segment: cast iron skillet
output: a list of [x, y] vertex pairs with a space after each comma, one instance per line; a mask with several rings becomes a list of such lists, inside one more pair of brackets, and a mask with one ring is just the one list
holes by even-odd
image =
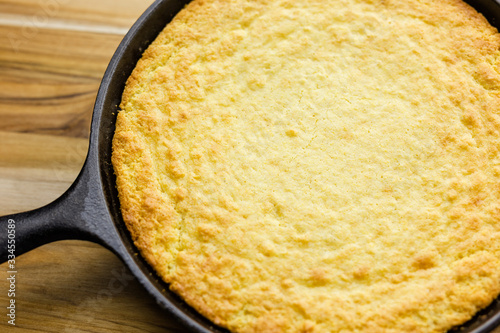
[[[116, 115], [125, 83], [143, 52], [163, 28], [190, 0], [157, 0], [139, 19], [124, 38], [113, 57], [105, 73], [96, 99], [91, 127], [89, 150], [85, 163], [79, 175], [67, 192], [54, 202], [39, 209], [9, 216], [0, 217], [0, 262], [7, 262], [7, 225], [9, 220], [15, 221], [15, 255], [20, 255], [41, 245], [62, 239], [78, 239], [91, 241], [102, 245], [114, 252], [128, 267], [138, 280], [156, 300], [159, 305], [176, 316], [190, 331], [198, 333], [219, 332], [229, 332], [214, 325], [190, 307], [176, 295], [169, 291], [168, 285], [164, 283], [138, 253], [122, 220], [115, 184], [115, 178], [111, 164], [111, 143], [115, 127]], [[453, 332], [486, 333], [500, 325], [500, 299], [496, 299], [490, 306], [482, 311], [467, 323], [451, 331]], [[467, 2], [478, 10], [497, 28], [500, 24], [500, 0], [468, 0]]]

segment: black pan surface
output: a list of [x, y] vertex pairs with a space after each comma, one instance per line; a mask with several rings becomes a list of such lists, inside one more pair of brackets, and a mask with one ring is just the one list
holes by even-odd
[[[9, 216], [0, 217], [0, 263], [8, 260], [7, 241], [7, 226], [9, 220], [14, 220], [16, 225], [16, 243], [15, 254], [18, 256], [39, 246], [51, 242], [64, 239], [76, 239], [89, 240], [100, 244], [110, 249], [119, 257], [162, 308], [174, 314], [189, 331], [197, 333], [224, 332], [229, 331], [216, 326], [194, 310], [175, 294], [169, 290], [168, 285], [162, 281], [138, 253], [122, 220], [111, 161], [111, 143], [115, 127], [116, 117], [125, 83], [143, 52], [165, 26], [190, 0], [157, 0], [138, 20], [124, 38], [113, 57], [104, 75], [96, 100], [91, 127], [89, 151], [83, 168], [73, 185], [56, 201], [39, 209]], [[500, 299], [497, 298], [490, 306], [483, 310], [467, 323], [449, 332], [486, 333], [500, 326]], [[493, 26], [500, 27], [500, 0], [467, 0], [467, 2], [486, 17]]]

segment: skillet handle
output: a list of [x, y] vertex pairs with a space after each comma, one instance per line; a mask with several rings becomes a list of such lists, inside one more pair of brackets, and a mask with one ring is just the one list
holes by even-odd
[[108, 243], [103, 239], [110, 224], [108, 214], [107, 219], [102, 219], [107, 213], [106, 207], [102, 204], [103, 200], [99, 200], [99, 187], [92, 180], [85, 165], [79, 176], [69, 189], [58, 199], [44, 207], [30, 211], [12, 215], [0, 217], [0, 263], [4, 262], [45, 244], [59, 240], [70, 239], [88, 240], [109, 247]]

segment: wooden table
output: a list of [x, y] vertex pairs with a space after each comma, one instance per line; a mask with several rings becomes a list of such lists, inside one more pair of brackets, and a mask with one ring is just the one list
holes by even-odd
[[[0, 215], [29, 210], [49, 203], [62, 194], [75, 179], [84, 161], [88, 144], [90, 121], [97, 90], [106, 67], [119, 42], [132, 24], [153, 1], [148, 0], [0, 0]], [[161, 310], [113, 254], [97, 245], [81, 241], [61, 241], [41, 247], [17, 258], [16, 301], [16, 329], [7, 323], [6, 308], [9, 302], [5, 263], [0, 268], [0, 332], [185, 332], [169, 314]]]

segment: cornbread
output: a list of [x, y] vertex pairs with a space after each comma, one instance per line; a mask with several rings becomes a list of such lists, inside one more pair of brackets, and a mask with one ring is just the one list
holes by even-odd
[[488, 305], [500, 292], [500, 35], [480, 14], [460, 0], [194, 0], [174, 18], [145, 52], [126, 85], [116, 126], [112, 157], [123, 218], [140, 253], [177, 294], [209, 320], [234, 332], [443, 332], [470, 319], [480, 309]]

